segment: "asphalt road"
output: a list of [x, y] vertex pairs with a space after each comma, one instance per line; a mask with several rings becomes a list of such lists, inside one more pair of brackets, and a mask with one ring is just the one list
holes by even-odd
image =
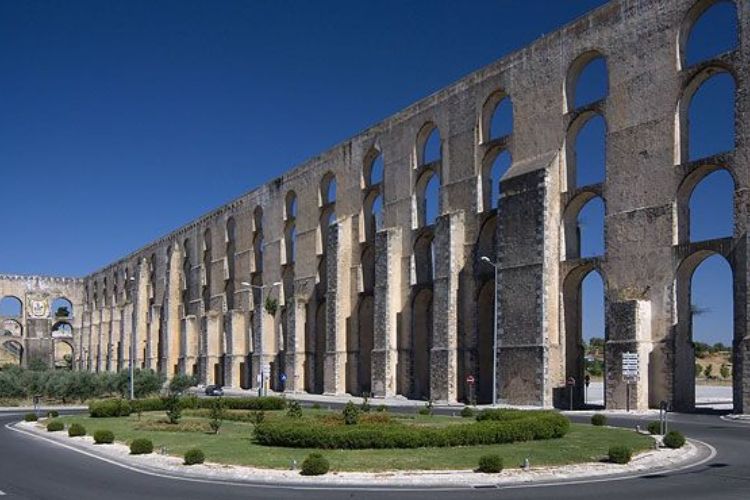
[[[201, 499], [205, 498], [238, 499], [322, 499], [331, 500], [348, 498], [409, 499], [428, 498], [432, 500], [473, 498], [482, 499], [597, 499], [675, 499], [750, 498], [750, 425], [723, 421], [716, 415], [673, 415], [674, 425], [689, 436], [711, 444], [718, 452], [715, 458], [703, 465], [683, 471], [622, 480], [581, 484], [505, 489], [470, 489], [446, 491], [361, 491], [271, 488], [248, 485], [230, 485], [189, 481], [149, 475], [119, 467], [36, 438], [31, 437], [6, 429], [5, 424], [19, 420], [21, 414], [0, 413], [0, 491], [9, 499], [80, 499], [113, 500], [158, 498], [163, 499]], [[636, 419], [610, 418], [611, 425], [635, 426]]]

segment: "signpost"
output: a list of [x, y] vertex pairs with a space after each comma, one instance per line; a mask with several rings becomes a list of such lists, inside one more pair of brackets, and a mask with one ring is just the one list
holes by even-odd
[[568, 386], [569, 400], [569, 410], [572, 411], [573, 409], [573, 396], [574, 388], [576, 384], [576, 382], [575, 378], [571, 376], [567, 378], [566, 385]]
[[639, 365], [639, 353], [625, 352], [622, 355], [622, 372], [623, 378], [626, 383], [626, 411], [630, 412], [630, 384], [638, 381]]

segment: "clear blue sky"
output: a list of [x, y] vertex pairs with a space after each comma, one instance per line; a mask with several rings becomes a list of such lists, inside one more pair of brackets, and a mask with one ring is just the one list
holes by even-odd
[[[415, 101], [604, 3], [600, 0], [489, 1], [460, 3], [444, 1], [315, 2], [303, 1], [171, 1], [132, 0], [117, 2], [83, 1], [0, 1], [0, 185], [3, 195], [3, 236], [0, 248], [0, 272], [83, 276], [268, 180]], [[719, 47], [724, 30], [714, 30], [711, 43]]]

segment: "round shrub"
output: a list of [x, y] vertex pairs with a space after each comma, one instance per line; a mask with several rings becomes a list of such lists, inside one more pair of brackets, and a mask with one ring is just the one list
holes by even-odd
[[608, 455], [609, 461], [613, 463], [620, 464], [626, 464], [630, 462], [632, 456], [632, 452], [630, 448], [626, 446], [622, 445], [614, 445], [609, 448]]
[[34, 422], [38, 421], [38, 418], [36, 414], [34, 413], [28, 413], [24, 415], [24, 421], [29, 422]]
[[488, 454], [480, 457], [477, 471], [484, 473], [500, 473], [503, 469], [503, 462], [502, 457], [496, 454]]
[[663, 442], [665, 446], [675, 449], [680, 448], [685, 444], [685, 438], [683, 434], [678, 431], [670, 431], [663, 437]]
[[47, 417], [50, 418], [55, 418], [59, 417], [59, 412], [55, 410], [51, 410], [47, 413]]
[[68, 431], [68, 435], [71, 437], [85, 436], [86, 434], [86, 430], [84, 426], [78, 423], [74, 423], [69, 426]]
[[93, 436], [95, 444], [112, 444], [114, 441], [114, 435], [112, 431], [108, 430], [98, 430], [94, 432]]
[[47, 431], [49, 432], [53, 432], [60, 431], [64, 430], [64, 424], [62, 421], [56, 420], [51, 420], [47, 425]]
[[201, 464], [205, 462], [205, 456], [201, 449], [194, 448], [187, 451], [184, 456], [184, 465], [190, 465]]
[[153, 444], [151, 440], [144, 438], [137, 438], [132, 441], [130, 445], [130, 452], [132, 455], [149, 454], [153, 452]]
[[460, 415], [461, 417], [466, 418], [470, 418], [474, 417], [475, 413], [473, 409], [470, 407], [466, 406], [461, 410]]
[[648, 432], [652, 435], [659, 435], [661, 432], [661, 425], [659, 421], [653, 421], [648, 423], [647, 428]]
[[107, 400], [93, 401], [89, 403], [89, 413], [92, 418], [105, 418], [125, 416], [129, 416], [132, 410], [131, 406], [127, 400], [119, 399], [111, 399]]
[[330, 467], [328, 460], [318, 453], [312, 453], [306, 457], [301, 466], [301, 475], [312, 476], [325, 474], [329, 471]]
[[598, 413], [591, 416], [591, 424], [595, 426], [602, 426], [606, 425], [607, 421], [607, 417], [605, 415], [599, 414]]
[[302, 418], [302, 409], [300, 405], [297, 401], [291, 400], [288, 405], [287, 417], [292, 418]]
[[343, 417], [345, 425], [354, 425], [358, 424], [360, 411], [350, 400], [345, 406], [342, 412]]

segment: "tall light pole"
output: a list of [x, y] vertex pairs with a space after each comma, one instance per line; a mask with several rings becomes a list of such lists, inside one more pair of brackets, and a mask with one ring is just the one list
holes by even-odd
[[492, 397], [492, 403], [494, 407], [497, 403], [497, 355], [498, 333], [497, 323], [498, 319], [498, 302], [497, 298], [498, 290], [498, 265], [486, 256], [482, 256], [480, 260], [485, 263], [491, 265], [494, 269], [494, 305], [493, 338], [493, 374]]
[[[266, 288], [272, 288], [278, 286], [282, 284], [279, 280], [269, 285], [254, 285], [246, 281], [242, 281], [240, 285], [247, 287], [251, 289], [255, 289], [260, 290], [261, 294], [261, 302], [263, 299], [263, 290]], [[264, 371], [264, 367], [261, 365], [260, 370], [261, 381], [260, 379], [259, 395], [266, 396], [265, 383], [265, 378], [267, 375]], [[260, 363], [263, 363], [263, 349], [264, 343], [262, 340], [262, 332], [259, 332], [260, 336], [261, 342], [259, 342], [259, 349], [258, 358]]]

